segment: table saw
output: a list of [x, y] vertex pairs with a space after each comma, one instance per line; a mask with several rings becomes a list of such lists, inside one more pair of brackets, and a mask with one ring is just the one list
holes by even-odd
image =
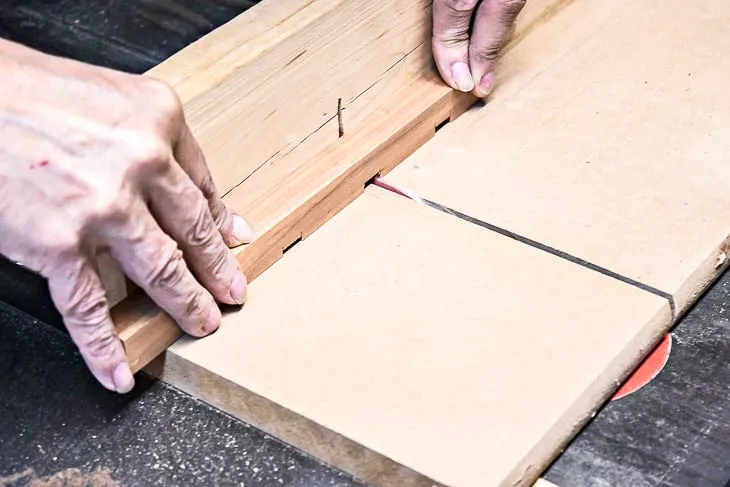
[[[204, 396], [191, 391], [173, 377], [172, 385], [141, 375], [134, 393], [120, 398], [99, 388], [83, 367], [50, 302], [43, 280], [10, 262], [3, 262], [0, 300], [4, 301], [0, 316], [2, 356], [0, 364], [4, 407], [0, 473], [6, 485], [26, 485], [35, 477], [85, 477], [100, 485], [331, 485], [361, 485], [362, 480], [345, 469], [337, 469], [239, 419], [229, 404], [208, 405]], [[665, 335], [664, 357], [649, 375], [651, 380], [626, 396], [607, 402], [540, 476], [545, 481], [559, 486], [628, 485], [726, 485], [730, 477], [730, 414], [725, 406], [730, 374], [726, 307], [730, 300], [729, 278], [723, 276], [695, 302], [677, 293], [684, 315]], [[29, 1], [0, 6], [0, 35], [52, 53], [137, 73], [145, 73], [251, 7], [255, 2], [173, 2], [81, 3]], [[315, 245], [326, 245], [326, 232], [336, 235], [351, 227], [358, 211], [366, 213], [382, 204], [398, 213], [434, 216], [406, 205], [407, 199], [392, 192], [372, 194], [388, 185], [377, 179], [353, 205], [321, 228], [323, 232], [286, 253], [290, 257], [299, 253], [302, 261], [318, 259]], [[420, 175], [410, 176], [408, 161], [395, 172], [395, 183], [418, 187], [430, 195], [469, 206], [468, 199], [459, 200], [441, 188], [433, 189]], [[533, 259], [539, 268], [544, 253], [566, 260], [558, 251], [492, 224], [486, 229], [541, 251], [539, 255], [516, 250], [515, 259]], [[545, 286], [544, 276], [527, 274], [520, 280], [526, 304]], [[281, 265], [261, 274], [273, 282], [290, 265], [284, 258]], [[465, 441], [462, 456], [478, 450], [484, 439]], [[605, 278], [616, 280], [608, 266], [591, 265]], [[373, 225], [369, 230], [398, 235], [398, 229]], [[563, 304], [567, 316], [574, 316], [581, 303]], [[585, 267], [586, 261], [569, 254], [568, 263]], [[632, 285], [655, 288], [619, 274]], [[442, 424], [429, 424], [437, 438]], [[407, 245], [405, 233], [393, 245]], [[464, 227], [455, 225], [453, 233], [459, 237]], [[500, 247], [497, 240], [490, 241], [486, 248]], [[444, 137], [459, 138], [446, 128]], [[483, 251], [464, 247], [462, 253]], [[587, 166], [601, 161], [580, 161]], [[678, 306], [671, 292], [671, 306]], [[651, 349], [644, 352], [651, 361]]]

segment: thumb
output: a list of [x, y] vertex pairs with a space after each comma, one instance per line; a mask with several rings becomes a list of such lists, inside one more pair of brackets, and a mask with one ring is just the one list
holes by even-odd
[[433, 0], [433, 27], [432, 46], [434, 59], [441, 75], [445, 82], [453, 88], [465, 92], [471, 92], [474, 88], [474, 82], [469, 66], [469, 31], [471, 19], [479, 0]]
[[486, 97], [494, 87], [494, 68], [500, 52], [512, 30], [516, 18], [526, 4], [526, 0], [483, 0], [476, 13], [469, 51], [469, 62], [474, 81], [474, 94], [480, 97]]
[[122, 345], [117, 336], [110, 314], [104, 287], [96, 269], [85, 257], [80, 257], [61, 267], [49, 277], [49, 288], [52, 300], [62, 316], [71, 337], [78, 348], [90, 371], [105, 388], [121, 393], [128, 393], [134, 386], [134, 379]]

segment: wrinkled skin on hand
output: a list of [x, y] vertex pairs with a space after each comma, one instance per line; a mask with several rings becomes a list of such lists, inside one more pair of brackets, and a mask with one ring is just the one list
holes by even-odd
[[515, 21], [527, 0], [433, 0], [433, 30], [432, 45], [434, 58], [440, 73], [445, 82], [455, 89], [465, 92], [472, 92], [479, 97], [484, 98], [493, 90], [495, 83], [494, 69], [498, 56], [512, 29]]
[[0, 234], [0, 252], [47, 278], [53, 301], [63, 317], [66, 326], [92, 373], [105, 388], [123, 393], [133, 388], [134, 380], [110, 316], [104, 288], [97, 272], [95, 254], [107, 250], [124, 272], [189, 334], [200, 338], [219, 327], [221, 313], [217, 303], [243, 304], [248, 284], [229, 248], [250, 241], [252, 233], [247, 223], [224, 206], [214, 186], [203, 155], [186, 124], [179, 99], [167, 85], [143, 76], [131, 75], [46, 55], [10, 42], [0, 41]]

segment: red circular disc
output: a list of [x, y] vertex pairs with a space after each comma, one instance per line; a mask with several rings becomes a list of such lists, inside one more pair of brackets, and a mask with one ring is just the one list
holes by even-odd
[[614, 395], [611, 400], [616, 400], [627, 396], [637, 391], [653, 380], [661, 371], [667, 363], [670, 354], [672, 342], [671, 334], [666, 334], [661, 342], [645, 359], [642, 363], [619, 389]]

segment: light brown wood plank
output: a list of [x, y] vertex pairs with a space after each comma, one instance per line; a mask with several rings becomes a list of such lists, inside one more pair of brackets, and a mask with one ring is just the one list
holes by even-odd
[[190, 71], [189, 75], [172, 85], [178, 89], [185, 105], [187, 119], [208, 160], [215, 183], [222, 193], [226, 193], [250, 176], [285, 157], [305, 139], [316, 133], [326, 137], [318, 137], [318, 151], [338, 138], [336, 121], [338, 100], [342, 99], [349, 119], [361, 112], [373, 112], [369, 104], [390, 101], [391, 88], [382, 96], [374, 96], [386, 83], [378, 83], [378, 90], [371, 89], [387, 73], [391, 73], [390, 85], [406, 86], [423, 72], [424, 64], [403, 72], [404, 59], [428, 39], [431, 0], [382, 0], [374, 1], [320, 0], [303, 3], [295, 10], [287, 14], [279, 2], [263, 2], [259, 8], [265, 10], [273, 3], [285, 17], [249, 42], [239, 42], [240, 37], [248, 38], [250, 34], [237, 31], [251, 26], [247, 11], [190, 52], [205, 58], [203, 70], [198, 60], [193, 60], [194, 68], [186, 69], [189, 57], [186, 53], [173, 57], [147, 74], [165, 79], [178, 77], [178, 69]]
[[[169, 82], [180, 95], [191, 129], [203, 148], [219, 191], [226, 193], [254, 173], [272, 171], [272, 166], [299, 165], [338, 139], [337, 108], [341, 98], [345, 133], [357, 131], [369, 115], [396, 104], [403, 89], [433, 71], [430, 54], [431, 0], [383, 0], [371, 1], [327, 0], [264, 1], [149, 71], [148, 75]], [[525, 10], [516, 27], [516, 37], [520, 38], [553, 13], [554, 8], [566, 0], [534, 0]], [[266, 186], [266, 191], [276, 189], [277, 178]], [[262, 183], [258, 182], [252, 188], [261, 190]], [[298, 149], [306, 142], [307, 150]]]
[[[590, 37], [565, 56], [541, 70], [518, 90], [497, 95], [487, 108], [469, 113], [449, 126], [385, 178], [390, 183], [413, 191], [421, 196], [591, 262], [673, 296], [681, 315], [726, 266], [730, 239], [730, 92], [727, 88], [730, 66], [726, 53], [730, 40], [730, 2], [705, 0], [689, 3], [676, 0], [613, 1], [613, 11], [602, 23], [596, 23]], [[512, 54], [516, 57], [538, 49], [539, 38], [529, 35]]]
[[160, 373], [164, 380], [376, 486], [434, 485], [466, 486], [531, 485], [559, 450], [602, 403], [672, 323], [667, 300], [373, 186], [310, 237], [297, 245], [250, 286], [251, 300], [242, 310], [227, 315], [217, 333], [203, 340], [182, 339], [169, 349]]

